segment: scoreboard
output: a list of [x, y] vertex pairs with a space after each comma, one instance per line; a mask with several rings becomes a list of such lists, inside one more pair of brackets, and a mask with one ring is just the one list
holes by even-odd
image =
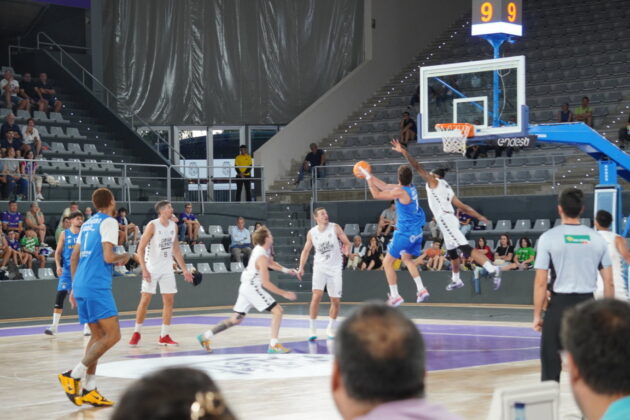
[[498, 34], [504, 34], [518, 36], [522, 36], [522, 0], [473, 0], [472, 21], [472, 36]]

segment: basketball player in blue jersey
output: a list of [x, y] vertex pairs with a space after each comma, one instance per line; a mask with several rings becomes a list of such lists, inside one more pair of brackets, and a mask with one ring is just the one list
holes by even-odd
[[121, 336], [117, 309], [112, 292], [112, 284], [113, 266], [126, 264], [129, 260], [129, 254], [116, 254], [114, 250], [118, 242], [118, 222], [113, 218], [116, 208], [116, 202], [111, 191], [106, 188], [99, 188], [92, 193], [92, 202], [98, 212], [82, 225], [71, 258], [71, 272], [73, 280], [73, 286], [70, 298], [71, 303], [78, 307], [79, 322], [88, 323], [91, 330], [91, 338], [86, 348], [84, 357], [72, 370], [59, 374], [58, 378], [69, 400], [79, 407], [85, 403], [99, 407], [110, 406], [114, 403], [102, 396], [96, 388], [95, 375], [98, 359], [119, 341]]
[[396, 213], [396, 224], [393, 237], [389, 244], [383, 265], [390, 291], [387, 303], [395, 307], [403, 303], [404, 299], [399, 295], [397, 284], [397, 276], [393, 264], [399, 257], [405, 264], [417, 287], [416, 303], [420, 303], [429, 299], [429, 293], [423, 284], [418, 269], [412, 260], [421, 254], [423, 227], [426, 221], [425, 213], [419, 204], [417, 190], [412, 184], [413, 173], [409, 165], [401, 165], [398, 169], [398, 178], [399, 184], [387, 184], [366, 171], [362, 169], [373, 199], [390, 201], [395, 199]]
[[[65, 300], [72, 288], [72, 282], [70, 266], [70, 259], [82, 224], [84, 219], [82, 213], [77, 211], [69, 215], [70, 228], [64, 230], [59, 236], [57, 247], [55, 253], [56, 273], [58, 277], [58, 284], [53, 313], [53, 318], [52, 325], [45, 330], [45, 334], [55, 336], [63, 310]], [[89, 326], [85, 325], [89, 334]]]

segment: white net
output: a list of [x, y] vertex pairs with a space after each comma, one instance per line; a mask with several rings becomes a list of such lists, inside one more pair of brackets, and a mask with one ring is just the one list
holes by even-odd
[[436, 124], [436, 131], [440, 132], [443, 142], [443, 151], [446, 153], [459, 153], [465, 156], [466, 150], [467, 138], [469, 137], [473, 126], [468, 124]]

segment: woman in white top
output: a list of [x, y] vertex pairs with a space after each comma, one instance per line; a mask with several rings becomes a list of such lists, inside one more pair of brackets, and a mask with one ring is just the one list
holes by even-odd
[[24, 154], [30, 150], [34, 151], [35, 156], [39, 156], [41, 150], [42, 144], [38, 129], [35, 126], [35, 120], [31, 118], [27, 120], [27, 125], [22, 128], [23, 146], [23, 150]]

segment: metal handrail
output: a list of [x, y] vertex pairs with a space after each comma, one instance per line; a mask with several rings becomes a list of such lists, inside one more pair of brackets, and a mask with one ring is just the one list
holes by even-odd
[[[110, 95], [116, 104], [116, 94], [109, 89], [97, 78], [67, 52], [66, 52], [62, 46], [53, 40], [50, 36], [43, 32], [38, 32], [36, 39], [36, 48], [44, 52], [57, 62], [65, 71], [85, 88], [93, 93], [95, 97], [109, 109], [117, 115], [138, 135], [135, 129], [134, 120], [138, 122], [141, 126], [157, 136], [158, 142], [158, 146], [163, 143], [166, 144], [169, 151], [169, 161], [173, 161], [172, 157], [176, 156], [180, 159], [184, 159], [183, 155], [178, 151], [156, 131], [152, 129], [148, 123], [140, 117], [135, 112], [131, 112], [131, 117], [125, 117], [110, 105]], [[81, 80], [77, 77], [64, 65], [63, 60], [64, 55], [75, 65], [81, 70]], [[85, 80], [86, 74], [92, 82], [99, 86], [105, 94], [105, 102], [103, 102], [91, 87], [87, 85]], [[59, 60], [52, 54], [47, 51], [43, 46], [53, 46], [60, 51]], [[42, 37], [48, 40], [47, 42], [41, 40]]]

